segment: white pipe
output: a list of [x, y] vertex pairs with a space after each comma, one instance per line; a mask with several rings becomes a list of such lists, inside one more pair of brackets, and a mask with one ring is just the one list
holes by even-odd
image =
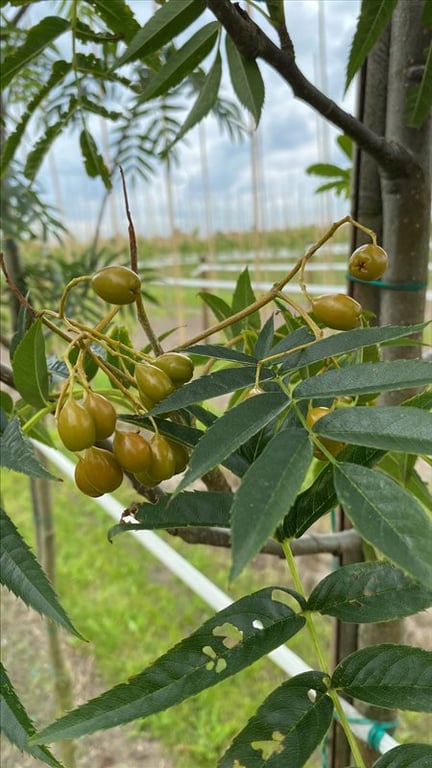
[[[194, 592], [216, 611], [220, 611], [233, 603], [232, 599], [152, 531], [129, 531], [131, 535]], [[312, 669], [296, 654], [284, 645], [267, 654], [271, 661], [279, 667], [291, 677]], [[73, 463], [60, 452], [37, 441], [33, 441], [36, 448], [66, 476], [73, 479], [75, 467]], [[124, 508], [111, 494], [106, 494], [93, 500], [118, 523]], [[369, 723], [361, 723], [351, 722], [350, 726], [354, 734], [363, 741], [367, 743], [371, 727]], [[382, 755], [392, 748], [398, 746], [398, 742], [385, 732], [381, 739], [378, 749]], [[360, 713], [345, 700], [341, 699], [343, 709], [350, 720], [361, 719]]]

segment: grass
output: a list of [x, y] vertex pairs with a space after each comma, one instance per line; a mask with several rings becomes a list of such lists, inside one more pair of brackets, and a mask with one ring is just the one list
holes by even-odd
[[[79, 495], [68, 481], [53, 489], [58, 557], [57, 590], [68, 613], [83, 635], [92, 642], [89, 648], [72, 639], [67, 640], [85, 653], [92, 653], [107, 687], [121, 681], [141, 670], [212, 615], [213, 611], [194, 595], [128, 535], [117, 537], [111, 546], [107, 541], [106, 534], [110, 524], [104, 512], [90, 501]], [[160, 739], [172, 752], [175, 768], [213, 768], [219, 756], [268, 693], [285, 679], [284, 673], [264, 658], [252, 667], [174, 708], [135, 723], [134, 733], [144, 732], [147, 737]], [[169, 542], [223, 589], [227, 589], [228, 552], [201, 546], [195, 548], [169, 536]], [[285, 583], [285, 569], [283, 564], [263, 556], [229, 588], [234, 599], [263, 586]], [[6, 508], [28, 542], [33, 538], [27, 482], [17, 484], [13, 473], [5, 473], [3, 491]], [[288, 645], [314, 665], [313, 653], [308, 639], [302, 631]], [[319, 631], [328, 650], [331, 623], [323, 621]], [[124, 491], [125, 504], [130, 492]]]

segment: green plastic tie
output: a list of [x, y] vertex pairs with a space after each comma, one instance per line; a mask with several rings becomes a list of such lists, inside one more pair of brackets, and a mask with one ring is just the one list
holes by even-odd
[[391, 283], [381, 280], [366, 280], [358, 278], [348, 273], [347, 272], [346, 279], [352, 282], [356, 282], [362, 284], [369, 285], [390, 290], [405, 291], [418, 291], [427, 288], [428, 283], [425, 281], [419, 281], [403, 283]]

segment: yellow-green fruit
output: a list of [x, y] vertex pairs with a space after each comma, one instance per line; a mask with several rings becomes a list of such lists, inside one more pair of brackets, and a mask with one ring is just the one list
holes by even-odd
[[92, 417], [95, 426], [96, 436], [96, 440], [103, 440], [111, 436], [115, 428], [116, 420], [116, 412], [114, 407], [108, 399], [98, 393], [88, 392], [83, 404]]
[[95, 273], [92, 278], [92, 285], [93, 289], [97, 295], [109, 303], [116, 305], [124, 305], [132, 303], [140, 293], [141, 285], [141, 281], [138, 275], [127, 267], [119, 266], [108, 266]]
[[344, 294], [322, 295], [312, 301], [312, 308], [315, 315], [323, 324], [329, 328], [339, 330], [350, 330], [358, 326], [362, 310], [361, 305], [352, 298]]
[[114, 437], [113, 444], [113, 450], [115, 457], [122, 468], [127, 471], [134, 473], [134, 474], [146, 471], [150, 465], [151, 461], [151, 449], [148, 441], [139, 432], [129, 432], [117, 430]]
[[91, 447], [86, 450], [83, 460], [84, 465], [82, 469], [83, 473], [91, 485], [101, 493], [109, 493], [115, 490], [121, 485], [123, 478], [123, 472], [119, 464], [113, 454], [107, 450], [95, 447]]
[[71, 398], [65, 403], [60, 412], [57, 421], [57, 427], [59, 436], [66, 448], [75, 452], [88, 448], [94, 444], [96, 437], [96, 428], [92, 417], [89, 411], [81, 404]]
[[172, 352], [167, 352], [159, 356], [155, 359], [153, 364], [165, 372], [176, 386], [180, 386], [188, 381], [192, 378], [194, 369], [193, 363], [188, 356], [182, 353]]
[[[306, 417], [306, 421], [309, 427], [313, 428], [317, 421], [326, 415], [332, 412], [330, 408], [324, 407], [315, 407], [309, 409]], [[335, 457], [345, 446], [345, 443], [320, 436], [319, 438], [324, 447]], [[314, 447], [314, 456], [321, 460], [327, 460], [327, 456], [317, 447]]]
[[151, 364], [145, 363], [136, 366], [135, 371], [135, 378], [140, 395], [143, 399], [143, 404], [146, 405], [146, 400], [155, 404], [162, 400], [168, 395], [173, 392], [175, 388], [171, 379], [163, 370]]
[[98, 497], [104, 494], [99, 490], [89, 481], [86, 470], [86, 464], [84, 460], [80, 458], [75, 467], [74, 477], [77, 488], [83, 493], [91, 497]]
[[169, 439], [169, 444], [174, 455], [175, 463], [175, 468], [174, 475], [184, 471], [188, 465], [189, 459], [189, 453], [186, 447], [179, 443]]
[[155, 484], [172, 477], [175, 472], [176, 463], [174, 453], [168, 440], [161, 435], [156, 434], [150, 439], [151, 455], [151, 462], [148, 471], [149, 476], [155, 480]]
[[388, 257], [386, 251], [378, 245], [372, 243], [368, 243], [361, 246], [354, 251], [351, 256], [348, 263], [348, 268], [349, 272], [352, 276], [362, 280], [370, 281], [379, 279], [384, 273], [388, 265]]

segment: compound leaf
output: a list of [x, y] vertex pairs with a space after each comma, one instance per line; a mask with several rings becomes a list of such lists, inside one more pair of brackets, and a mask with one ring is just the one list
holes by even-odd
[[47, 16], [29, 30], [22, 45], [17, 48], [4, 59], [2, 66], [1, 85], [3, 89], [7, 87], [12, 80], [22, 69], [28, 65], [30, 61], [43, 51], [51, 42], [66, 31], [70, 26], [70, 21], [56, 16]]
[[394, 360], [396, 361], [356, 364], [329, 370], [319, 375], [306, 379], [297, 386], [294, 391], [294, 397], [298, 399], [324, 397], [334, 397], [346, 395], [357, 395], [392, 390], [398, 390], [430, 384], [432, 380], [432, 363], [424, 360]]
[[49, 742], [67, 738], [73, 738], [141, 718], [166, 709], [235, 674], [280, 645], [299, 631], [305, 624], [304, 618], [294, 613], [281, 599], [280, 593], [289, 591], [279, 588], [268, 587], [245, 597], [216, 614], [191, 635], [179, 643], [140, 673], [130, 678], [128, 683], [120, 684], [69, 713], [44, 729], [33, 739], [32, 743]]

